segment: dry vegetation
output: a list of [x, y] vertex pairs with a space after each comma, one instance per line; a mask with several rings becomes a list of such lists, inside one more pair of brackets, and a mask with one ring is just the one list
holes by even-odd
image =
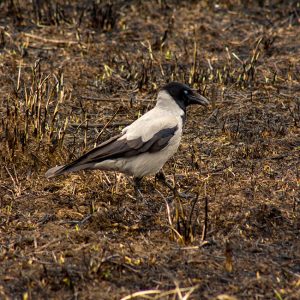
[[[120, 1], [33, 1], [11, 0], [0, 2], [0, 139], [0, 299], [181, 299], [300, 299], [300, 209], [299, 205], [300, 89], [300, 1]], [[180, 150], [166, 166], [165, 171], [181, 192], [188, 193], [188, 199], [179, 199], [150, 177], [145, 180], [143, 186], [145, 202], [134, 201], [131, 179], [119, 174], [99, 172], [83, 172], [49, 181], [42, 176], [49, 167], [71, 160], [118, 131], [153, 106], [158, 87], [171, 80], [185, 82], [198, 89], [212, 101], [212, 109], [191, 108]]]

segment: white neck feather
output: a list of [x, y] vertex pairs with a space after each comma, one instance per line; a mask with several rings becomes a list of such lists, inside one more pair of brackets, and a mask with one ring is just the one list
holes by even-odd
[[161, 109], [164, 109], [174, 114], [175, 115], [183, 116], [185, 113], [178, 105], [170, 95], [168, 92], [164, 91], [160, 91], [158, 94], [156, 106], [157, 107]]

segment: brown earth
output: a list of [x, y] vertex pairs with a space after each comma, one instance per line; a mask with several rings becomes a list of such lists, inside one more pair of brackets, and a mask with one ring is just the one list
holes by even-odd
[[[300, 1], [101, 1], [11, 1], [0, 2], [0, 135], [1, 139], [0, 150], [0, 299], [282, 299], [300, 299], [300, 194], [299, 190], [300, 104]], [[178, 190], [187, 194], [187, 199], [174, 195], [152, 177], [146, 178], [143, 183], [144, 201], [135, 201], [131, 178], [117, 174], [98, 171], [77, 173], [51, 180], [44, 179], [44, 172], [52, 166], [69, 161], [115, 133], [152, 107], [159, 87], [172, 80], [186, 82], [210, 99], [213, 105], [207, 110], [196, 107], [190, 107], [182, 143], [177, 154], [164, 168], [169, 180], [176, 184]]]

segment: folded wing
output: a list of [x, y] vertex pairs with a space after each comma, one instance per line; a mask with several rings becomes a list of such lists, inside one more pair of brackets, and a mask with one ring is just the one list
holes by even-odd
[[[101, 144], [69, 164], [55, 167], [47, 171], [45, 175], [48, 178], [60, 175], [67, 172], [93, 168], [97, 163], [107, 160], [122, 158], [127, 158], [139, 155], [139, 154], [147, 152], [151, 153], [159, 151], [166, 147], [171, 138], [174, 136], [179, 126], [177, 125], [171, 127], [169, 123], [166, 128], [162, 128], [154, 133], [149, 139], [149, 132], [145, 134], [141, 134], [137, 138], [137, 134], [131, 135], [133, 129], [127, 128], [124, 133], [113, 137], [107, 141]], [[141, 127], [140, 132], [144, 133], [149, 130], [150, 127], [146, 126], [147, 130], [143, 131]], [[147, 140], [144, 139], [146, 135]]]

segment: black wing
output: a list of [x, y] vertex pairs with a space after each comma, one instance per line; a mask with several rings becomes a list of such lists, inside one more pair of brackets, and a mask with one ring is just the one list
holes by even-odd
[[163, 129], [153, 135], [153, 137], [147, 141], [143, 141], [141, 137], [133, 140], [119, 139], [122, 135], [115, 136], [86, 153], [74, 161], [66, 165], [58, 171], [61, 173], [68, 171], [80, 165], [87, 165], [99, 163], [105, 160], [110, 159], [116, 159], [121, 157], [125, 157], [127, 158], [139, 155], [139, 154], [147, 152], [152, 153], [157, 152], [161, 150], [166, 147], [169, 141], [174, 135], [178, 128], [176, 125], [175, 127]]

